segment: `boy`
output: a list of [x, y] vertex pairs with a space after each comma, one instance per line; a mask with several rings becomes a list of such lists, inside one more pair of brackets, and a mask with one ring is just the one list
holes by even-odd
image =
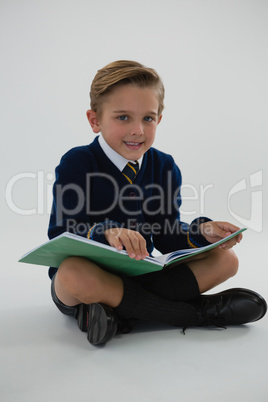
[[[152, 148], [157, 126], [162, 119], [164, 88], [161, 80], [155, 71], [136, 62], [122, 60], [110, 64], [98, 71], [91, 85], [91, 109], [87, 111], [87, 118], [95, 134], [100, 134], [90, 145], [74, 148], [65, 154], [56, 170], [56, 180], [53, 191], [54, 199], [48, 234], [50, 239], [66, 230], [110, 245], [120, 250], [124, 247], [130, 258], [142, 259], [152, 253], [154, 247], [164, 254], [180, 248], [199, 247], [212, 243], [236, 231], [238, 227], [226, 222], [214, 222], [207, 218], [197, 218], [189, 225], [180, 221], [179, 208], [181, 203], [180, 196], [181, 174], [172, 157]], [[237, 272], [238, 260], [231, 248], [243, 238], [239, 235], [222, 246], [174, 267], [157, 272], [130, 278], [125, 275], [111, 274], [87, 259], [76, 257], [67, 258], [58, 268], [49, 268], [52, 281], [52, 297], [58, 308], [64, 313], [75, 317], [81, 330], [86, 331], [89, 342], [95, 345], [106, 343], [120, 330], [127, 333], [132, 320], [166, 323], [178, 327], [214, 325], [219, 326], [236, 325], [258, 320], [265, 315], [267, 308], [265, 300], [255, 292], [244, 289], [231, 289], [215, 295], [200, 295], [226, 280]]]

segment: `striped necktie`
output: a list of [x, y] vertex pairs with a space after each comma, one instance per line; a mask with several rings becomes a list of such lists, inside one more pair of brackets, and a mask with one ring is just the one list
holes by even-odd
[[132, 184], [138, 172], [139, 168], [139, 163], [137, 162], [128, 162], [126, 166], [124, 168], [122, 172], [122, 173], [126, 178], [129, 182], [131, 184]]

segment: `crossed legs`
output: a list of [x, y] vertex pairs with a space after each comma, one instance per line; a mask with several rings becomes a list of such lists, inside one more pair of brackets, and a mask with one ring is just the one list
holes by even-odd
[[[238, 267], [238, 259], [232, 250], [215, 249], [207, 253], [187, 261], [187, 265], [183, 263], [163, 270], [133, 278], [121, 277], [107, 272], [92, 262], [80, 257], [71, 257], [64, 260], [52, 282], [52, 297], [59, 309], [66, 314], [75, 316], [79, 327], [82, 331], [86, 331], [89, 342], [94, 345], [108, 342], [114, 336], [117, 330], [124, 332], [131, 320], [165, 323], [176, 327], [201, 326], [218, 326], [237, 325], [256, 321], [263, 317], [267, 310], [267, 305], [264, 299], [255, 292], [245, 289], [230, 289], [214, 295], [200, 295], [236, 274]], [[69, 307], [69, 312], [61, 310]]]
[[[74, 306], [81, 303], [87, 304], [98, 303], [103, 303], [113, 308], [118, 306], [121, 302], [124, 292], [124, 287], [122, 279], [118, 276], [105, 271], [89, 260], [79, 257], [68, 257], [59, 267], [55, 280], [55, 290], [58, 298], [67, 306]], [[233, 250], [227, 250], [215, 249], [211, 251], [192, 258], [187, 261], [188, 266], [194, 275], [198, 285], [200, 293], [204, 293], [235, 275], [238, 269], [238, 260]], [[179, 264], [175, 269], [180, 269]]]

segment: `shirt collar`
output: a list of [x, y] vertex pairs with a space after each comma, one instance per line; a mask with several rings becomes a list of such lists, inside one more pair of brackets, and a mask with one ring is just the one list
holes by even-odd
[[[98, 138], [99, 144], [106, 155], [117, 168], [121, 171], [123, 170], [126, 165], [129, 161], [128, 159], [125, 158], [119, 154], [109, 146], [101, 134]], [[141, 166], [143, 158], [143, 155], [139, 160], [138, 158], [139, 166]], [[132, 161], [130, 161], [130, 162], [134, 162]]]

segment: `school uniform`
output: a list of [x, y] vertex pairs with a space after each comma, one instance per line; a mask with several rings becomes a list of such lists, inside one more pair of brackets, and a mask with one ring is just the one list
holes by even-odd
[[[106, 143], [102, 137], [96, 137], [91, 144], [73, 148], [62, 157], [60, 163], [56, 169], [56, 179], [53, 189], [53, 205], [49, 224], [48, 235], [50, 239], [66, 231], [67, 231], [108, 244], [103, 234], [106, 229], [114, 227], [123, 227], [139, 231], [146, 240], [147, 250], [151, 254], [155, 248], [162, 253], [166, 253], [179, 249], [203, 246], [209, 244], [200, 233], [198, 229], [200, 223], [209, 220], [208, 218], [199, 218], [194, 220], [191, 225], [180, 221], [180, 215], [179, 208], [181, 204], [180, 188], [182, 183], [181, 172], [171, 156], [151, 147], [139, 161], [140, 168], [132, 185], [122, 173], [123, 168], [128, 161], [116, 152]], [[55, 274], [56, 269], [50, 269], [50, 278]]]

